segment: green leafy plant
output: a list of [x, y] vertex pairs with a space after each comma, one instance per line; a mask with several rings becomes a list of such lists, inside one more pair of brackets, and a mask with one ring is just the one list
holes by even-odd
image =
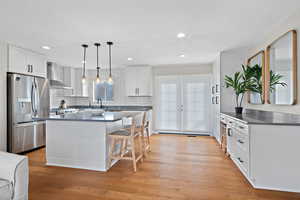
[[[227, 75], [225, 75], [225, 84], [226, 88], [230, 87], [234, 89], [236, 102], [236, 107], [241, 107], [244, 96], [244, 94], [248, 91], [255, 92], [253, 93], [258, 93], [260, 96], [261, 102], [263, 102], [263, 86], [262, 71], [262, 67], [257, 64], [253, 66], [246, 66], [242, 65], [242, 72], [237, 72], [231, 77]], [[276, 87], [276, 85], [280, 85], [284, 87], [288, 85], [287, 84], [279, 80], [283, 78], [283, 76], [282, 75], [274, 73], [271, 69], [270, 71], [270, 91], [271, 93], [275, 91]]]
[[241, 107], [241, 106], [245, 92], [247, 91], [246, 84], [245, 79], [244, 81], [243, 73], [239, 72], [237, 72], [232, 76], [234, 77], [231, 77], [227, 75], [225, 75], [225, 84], [226, 88], [228, 88], [230, 87], [234, 89], [236, 102], [236, 107]]
[[282, 82], [279, 80], [283, 78], [283, 76], [282, 75], [274, 73], [271, 69], [270, 72], [270, 79], [269, 83], [270, 85], [269, 87], [270, 93], [274, 92], [276, 88], [276, 85], [282, 85], [280, 86], [284, 87], [288, 85], [284, 82]]
[[246, 70], [244, 66], [242, 66], [244, 74], [248, 74], [249, 77], [248, 78], [247, 90], [256, 93], [258, 93], [260, 97], [261, 103], [263, 102], [263, 86], [262, 71], [262, 67], [259, 65], [257, 64], [251, 67], [247, 65]]
[[[260, 97], [261, 103], [263, 103], [263, 88], [262, 67], [259, 65], [257, 64], [253, 66], [247, 66], [246, 69], [243, 65], [242, 67], [245, 78], [246, 76], [247, 82], [247, 90], [256, 93], [258, 93]], [[274, 73], [271, 69], [270, 72], [270, 91], [271, 93], [275, 91], [276, 85], [280, 85], [283, 87], [287, 86], [287, 84], [283, 82], [279, 81], [284, 77], [282, 75]]]

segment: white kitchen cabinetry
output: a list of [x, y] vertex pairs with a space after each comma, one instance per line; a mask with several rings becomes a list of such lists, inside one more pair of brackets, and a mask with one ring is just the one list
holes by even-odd
[[17, 47], [11, 45], [9, 46], [8, 55], [9, 59], [8, 64], [8, 71], [17, 73], [33, 75], [37, 76], [46, 77], [46, 57], [40, 54], [27, 50]]
[[71, 71], [71, 75], [70, 79], [71, 78], [70, 82], [71, 86], [73, 89], [73, 95], [76, 96], [81, 97], [85, 96], [82, 94], [84, 94], [83, 89], [83, 85], [81, 80], [82, 78], [82, 70], [79, 68], [72, 68]]
[[127, 96], [152, 96], [152, 68], [150, 67], [127, 67], [125, 71], [126, 83], [126, 92]]
[[299, 145], [300, 137], [299, 131], [300, 127], [295, 125], [251, 124], [247, 124], [247, 123], [228, 115], [221, 114], [221, 119], [225, 119], [227, 126], [227, 149], [230, 157], [254, 188], [294, 192], [300, 192], [300, 161], [299, 157], [300, 147]]

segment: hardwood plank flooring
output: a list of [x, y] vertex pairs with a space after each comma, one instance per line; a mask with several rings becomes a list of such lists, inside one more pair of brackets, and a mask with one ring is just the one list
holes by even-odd
[[151, 137], [151, 143], [152, 151], [142, 164], [138, 164], [137, 172], [133, 173], [131, 161], [121, 161], [114, 166], [110, 171], [105, 173], [85, 170], [66, 168], [45, 166], [45, 149], [38, 150], [27, 154], [29, 157], [30, 173], [29, 200], [168, 200], [260, 200], [287, 200], [300, 199], [300, 194], [296, 193], [292, 193], [253, 189], [229, 158], [225, 156], [214, 138], [206, 136], [192, 137], [173, 135], [155, 135]]

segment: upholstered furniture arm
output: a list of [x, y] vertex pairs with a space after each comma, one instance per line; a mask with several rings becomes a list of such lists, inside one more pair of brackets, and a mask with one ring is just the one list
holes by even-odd
[[0, 178], [8, 180], [12, 185], [13, 189], [13, 200], [27, 200], [28, 198], [28, 176], [29, 172], [28, 167], [28, 159], [26, 156], [22, 156], [14, 154], [3, 152], [0, 151]]

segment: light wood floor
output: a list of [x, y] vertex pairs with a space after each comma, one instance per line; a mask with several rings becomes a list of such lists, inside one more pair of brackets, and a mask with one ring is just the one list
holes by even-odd
[[152, 151], [149, 157], [145, 159], [144, 163], [138, 165], [138, 169], [137, 173], [133, 173], [131, 162], [126, 161], [122, 161], [115, 165], [110, 171], [106, 173], [84, 170], [45, 166], [45, 150], [42, 149], [28, 154], [30, 162], [30, 175], [29, 200], [120, 200], [167, 200], [200, 200], [204, 199], [215, 200], [245, 200], [268, 199], [285, 200], [300, 199], [300, 194], [260, 190], [253, 189], [228, 157], [222, 153], [216, 141], [211, 137], [193, 137], [170, 135], [157, 135], [151, 137], [152, 147]]

